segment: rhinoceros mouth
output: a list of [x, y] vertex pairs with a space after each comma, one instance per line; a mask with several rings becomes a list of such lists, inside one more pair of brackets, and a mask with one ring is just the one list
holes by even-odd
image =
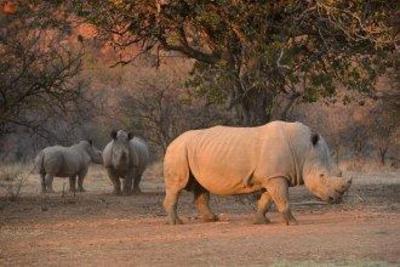
[[319, 201], [325, 202], [331, 204], [338, 204], [342, 202], [342, 198], [341, 196], [337, 197], [334, 197], [330, 196], [325, 199], [322, 198], [318, 196], [314, 196], [315, 199]]
[[328, 203], [333, 204], [338, 204], [342, 202], [342, 197], [336, 197], [338, 198], [330, 197], [329, 198]]
[[319, 201], [323, 201], [324, 200], [320, 197], [316, 196], [314, 196], [315, 199]]

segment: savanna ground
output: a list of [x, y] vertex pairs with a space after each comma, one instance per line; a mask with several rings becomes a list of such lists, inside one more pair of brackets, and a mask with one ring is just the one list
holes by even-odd
[[90, 265], [112, 266], [125, 265], [168, 266], [204, 265], [229, 266], [272, 264], [278, 266], [304, 265], [349, 265], [368, 266], [400, 264], [400, 172], [389, 171], [364, 173], [346, 171], [345, 175], [353, 177], [353, 186], [344, 199], [344, 203], [336, 205], [325, 205], [318, 202], [303, 188], [290, 189], [291, 204], [300, 225], [286, 226], [277, 212], [273, 209], [268, 216], [273, 223], [266, 225], [253, 225], [254, 197], [212, 197], [211, 206], [221, 219], [215, 223], [201, 223], [196, 217], [191, 194], [184, 192], [180, 200], [179, 212], [186, 224], [177, 226], [167, 225], [165, 215], [161, 205], [163, 198], [163, 186], [159, 163], [147, 170], [142, 184], [143, 194], [127, 197], [111, 196], [112, 187], [103, 169], [92, 168], [85, 181], [87, 192], [76, 194], [67, 193], [67, 180], [55, 179], [56, 193], [45, 195], [39, 193], [40, 185], [37, 176], [29, 175], [23, 182], [22, 190], [16, 201], [7, 201], [4, 189], [0, 201], [0, 266], [45, 265], [55, 266]]

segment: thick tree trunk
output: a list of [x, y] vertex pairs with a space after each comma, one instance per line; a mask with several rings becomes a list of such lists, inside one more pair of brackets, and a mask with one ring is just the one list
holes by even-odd
[[379, 154], [381, 165], [384, 166], [385, 164], [385, 160], [386, 154], [388, 149], [383, 147], [384, 148], [379, 148]]
[[290, 111], [295, 104], [297, 99], [301, 96], [300, 93], [296, 92], [288, 96], [287, 100], [280, 115], [280, 119], [284, 121], [286, 121]]
[[239, 102], [241, 112], [239, 120], [243, 126], [256, 126], [264, 124], [270, 121], [270, 113], [272, 102], [272, 96], [263, 90], [254, 90], [254, 92], [247, 95], [243, 100]]

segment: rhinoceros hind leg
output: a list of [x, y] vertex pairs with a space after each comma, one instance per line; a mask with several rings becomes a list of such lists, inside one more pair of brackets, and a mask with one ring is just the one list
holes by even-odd
[[289, 207], [288, 196], [288, 187], [287, 180], [284, 178], [274, 178], [269, 181], [266, 187], [276, 205], [278, 210], [282, 215], [282, 216], [288, 226], [291, 222], [293, 224], [297, 224], [297, 220], [294, 217]]
[[42, 193], [46, 193], [47, 192], [46, 188], [45, 173], [40, 173], [41, 190]]
[[45, 179], [46, 192], [51, 193], [55, 192], [54, 191], [52, 186], [53, 180], [53, 176], [52, 176], [48, 174], [46, 174]]
[[168, 216], [169, 223], [173, 225], [182, 223], [177, 214], [177, 202], [181, 191], [187, 186], [189, 179], [189, 171], [190, 173], [187, 157], [187, 152], [186, 147], [182, 145], [183, 146], [169, 146], [167, 150], [166, 154], [164, 158], [164, 173], [165, 191], [166, 193], [163, 205]]
[[[121, 194], [122, 196], [122, 192], [120, 188], [121, 186], [120, 187], [120, 182], [119, 178], [116, 178], [115, 181], [114, 186], [114, 190], [113, 188], [112, 194], [120, 196]], [[115, 185], [116, 184], [118, 185]]]
[[181, 191], [175, 192], [177, 191], [168, 190], [167, 188], [166, 193], [166, 195], [164, 200], [163, 205], [167, 213], [168, 217], [169, 224], [174, 225], [178, 224], [182, 224], [182, 220], [178, 217], [177, 212], [177, 202], [180, 192]]
[[119, 177], [115, 177], [111, 178], [114, 188], [113, 193], [113, 194], [117, 195], [121, 195], [122, 194], [121, 187], [121, 183]]
[[72, 192], [76, 192], [76, 178], [75, 176], [71, 176], [70, 178], [69, 176], [69, 191]]
[[209, 200], [210, 196], [209, 192], [196, 182], [196, 187], [195, 185], [193, 189], [194, 197], [194, 203], [200, 216], [202, 221], [205, 222], [213, 222], [218, 221], [218, 217], [210, 210], [209, 204]]
[[108, 168], [107, 167], [107, 172], [110, 179], [113, 185], [114, 189], [112, 193], [115, 195], [121, 195], [121, 183], [119, 178], [117, 174], [116, 176], [113, 171]]
[[270, 194], [267, 191], [263, 193], [262, 194], [260, 198], [257, 203], [257, 210], [254, 222], [254, 224], [266, 224], [270, 223], [269, 219], [265, 217], [265, 215], [267, 212], [272, 202], [272, 198]]

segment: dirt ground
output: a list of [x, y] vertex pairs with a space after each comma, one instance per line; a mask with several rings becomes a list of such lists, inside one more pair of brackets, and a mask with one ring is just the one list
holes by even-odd
[[22, 194], [17, 201], [7, 201], [4, 196], [0, 200], [0, 266], [56, 266], [71, 266], [76, 264], [94, 266], [144, 265], [149, 266], [202, 266], [206, 265], [221, 266], [248, 266], [263, 265], [288, 266], [297, 265], [308, 266], [325, 265], [356, 266], [400, 265], [400, 172], [392, 172], [363, 174], [348, 172], [344, 174], [353, 177], [353, 185], [342, 204], [332, 205], [319, 204], [303, 187], [290, 189], [292, 208], [300, 225], [286, 226], [277, 212], [273, 209], [268, 216], [273, 223], [266, 225], [255, 225], [251, 224], [254, 214], [254, 197], [222, 197], [212, 196], [211, 206], [221, 219], [215, 223], [201, 223], [196, 217], [190, 193], [184, 193], [179, 203], [179, 213], [186, 224], [177, 226], [168, 226], [161, 204], [163, 197], [163, 186], [159, 174], [151, 171], [146, 172], [142, 186], [144, 194], [128, 197], [111, 196], [111, 185], [102, 169], [93, 169], [85, 181], [87, 192], [74, 195], [61, 192], [67, 189], [67, 181], [55, 178], [55, 189], [59, 192], [43, 196], [39, 192], [39, 181], [34, 175], [25, 181]]

